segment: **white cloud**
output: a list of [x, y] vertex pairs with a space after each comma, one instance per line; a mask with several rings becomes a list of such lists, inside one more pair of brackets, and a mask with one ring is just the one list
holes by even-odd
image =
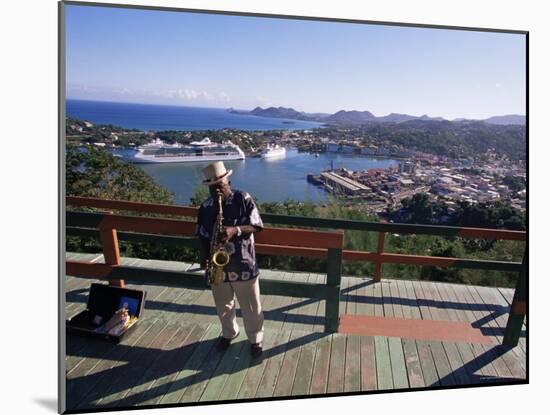
[[166, 90], [135, 89], [124, 87], [117, 87], [113, 88], [92, 86], [85, 84], [67, 84], [67, 96], [70, 98], [107, 100], [133, 102], [147, 103], [170, 104], [184, 103], [189, 104], [197, 104], [224, 105], [231, 102], [231, 98], [226, 92], [222, 91], [217, 92], [187, 88], [179, 88]]

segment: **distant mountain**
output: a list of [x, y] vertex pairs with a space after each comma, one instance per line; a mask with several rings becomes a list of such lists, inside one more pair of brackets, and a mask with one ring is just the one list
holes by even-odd
[[326, 118], [326, 122], [345, 123], [360, 124], [368, 122], [376, 122], [378, 118], [368, 111], [346, 111], [342, 110]]
[[440, 117], [429, 117], [429, 116], [425, 114], [420, 117], [417, 117], [417, 119], [428, 121], [446, 121], [444, 118]]
[[[236, 110], [232, 108], [228, 109], [229, 112], [234, 113], [276, 118], [281, 118], [322, 122], [330, 124], [343, 125], [357, 125], [373, 123], [401, 123], [415, 120], [426, 121], [448, 121], [442, 117], [431, 117], [425, 114], [419, 117], [406, 114], [395, 113], [391, 113], [385, 116], [377, 117], [369, 111], [343, 110], [337, 112], [333, 114], [299, 112], [292, 108], [278, 107], [271, 107], [264, 109], [260, 107], [256, 107], [251, 111], [246, 111]], [[483, 120], [477, 120], [462, 118], [458, 118], [448, 122], [484, 122], [489, 124], [504, 125], [525, 125], [525, 116], [517, 115], [505, 115], [503, 116], [496, 116]]]
[[526, 117], [522, 115], [515, 115], [511, 114], [513, 115], [494, 116], [484, 120], [483, 121], [490, 124], [503, 125], [526, 125]]
[[276, 118], [281, 118], [301, 120], [310, 121], [324, 121], [331, 114], [319, 113], [312, 113], [298, 112], [292, 108], [278, 107], [271, 107], [264, 109], [260, 107], [256, 107], [251, 111], [242, 111], [231, 108], [228, 111], [232, 113], [252, 115], [265, 117]]
[[266, 109], [262, 109], [261, 107], [257, 107], [251, 111], [250, 114], [260, 116], [266, 117], [283, 118], [288, 118], [295, 119], [298, 117], [302, 116], [302, 114], [292, 108], [288, 108], [280, 107], [276, 108], [274, 107], [270, 107]]
[[396, 123], [403, 122], [411, 120], [418, 118], [417, 117], [405, 114], [394, 113], [390, 113], [390, 114], [385, 116], [379, 117], [377, 117], [378, 121], [385, 122], [394, 122]]

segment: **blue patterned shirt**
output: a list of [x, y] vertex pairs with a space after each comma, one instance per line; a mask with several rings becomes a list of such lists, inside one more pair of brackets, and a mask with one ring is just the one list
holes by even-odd
[[[230, 255], [230, 261], [224, 268], [224, 282], [244, 281], [256, 278], [259, 274], [259, 269], [256, 260], [254, 242], [254, 234], [243, 234], [239, 237], [235, 235], [225, 246]], [[251, 225], [258, 228], [263, 229], [263, 223], [253, 199], [247, 192], [233, 190], [232, 194], [222, 202], [223, 216], [223, 226], [236, 226]], [[211, 196], [200, 205], [197, 220], [197, 236], [210, 242], [218, 212], [217, 204]]]

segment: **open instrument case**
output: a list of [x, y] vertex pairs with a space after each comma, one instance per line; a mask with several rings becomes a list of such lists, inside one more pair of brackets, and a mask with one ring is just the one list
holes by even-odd
[[[67, 320], [66, 325], [67, 332], [91, 337], [107, 339], [118, 343], [125, 336], [129, 335], [135, 328], [143, 312], [145, 302], [146, 292], [139, 290], [118, 287], [104, 284], [92, 283], [90, 287], [90, 291], [86, 309]], [[124, 307], [128, 310], [129, 320], [129, 324], [114, 333], [106, 331], [104, 326], [114, 315], [119, 310]]]

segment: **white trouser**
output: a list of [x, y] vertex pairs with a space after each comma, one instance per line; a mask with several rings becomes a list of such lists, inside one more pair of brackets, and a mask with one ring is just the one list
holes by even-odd
[[230, 339], [236, 336], [239, 332], [239, 328], [236, 319], [236, 312], [235, 295], [240, 306], [246, 333], [248, 338], [251, 343], [258, 343], [262, 341], [264, 328], [263, 326], [264, 318], [261, 306], [258, 277], [252, 280], [244, 281], [226, 282], [212, 286], [212, 291], [217, 313], [221, 322], [223, 337]]

